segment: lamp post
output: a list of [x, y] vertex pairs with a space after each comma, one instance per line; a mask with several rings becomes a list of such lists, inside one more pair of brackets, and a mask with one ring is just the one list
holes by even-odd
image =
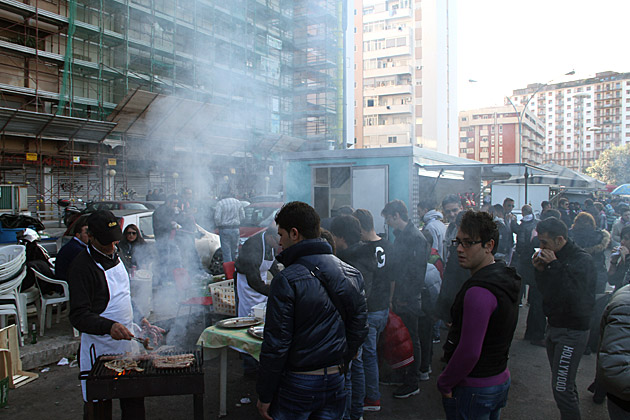
[[[517, 114], [518, 122], [518, 131], [519, 135], [518, 140], [518, 163], [522, 163], [522, 121], [527, 109], [527, 107], [530, 102], [542, 89], [546, 87], [554, 81], [553, 79], [541, 85], [527, 98], [522, 110], [521, 109], [520, 113], [516, 106], [511, 99], [507, 95], [506, 98], [509, 103], [514, 109]], [[564, 74], [565, 76], [572, 75], [576, 74], [574, 70]]]

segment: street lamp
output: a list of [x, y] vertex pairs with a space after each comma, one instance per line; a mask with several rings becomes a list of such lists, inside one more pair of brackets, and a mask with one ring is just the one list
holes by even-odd
[[[530, 102], [542, 89], [546, 87], [554, 81], [554, 78], [545, 83], [540, 85], [527, 99], [524, 105], [522, 110], [519, 112], [516, 106], [510, 98], [507, 95], [506, 98], [517, 114], [518, 122], [518, 130], [519, 134], [518, 141], [518, 163], [522, 163], [522, 121], [527, 109], [527, 107]], [[564, 74], [565, 76], [572, 75], [576, 74], [574, 70]]]

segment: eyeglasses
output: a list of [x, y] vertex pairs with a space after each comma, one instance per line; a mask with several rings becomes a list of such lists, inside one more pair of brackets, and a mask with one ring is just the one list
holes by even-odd
[[475, 241], [465, 240], [461, 240], [457, 238], [451, 241], [452, 246], [457, 247], [462, 244], [462, 247], [466, 249], [469, 248], [474, 245], [477, 244], [483, 243], [483, 241], [481, 240]]
[[133, 236], [137, 235], [137, 232], [133, 231], [128, 231], [124, 234], [129, 235], [135, 235]]

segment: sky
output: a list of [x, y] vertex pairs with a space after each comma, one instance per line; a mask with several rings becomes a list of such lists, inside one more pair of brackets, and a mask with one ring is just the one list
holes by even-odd
[[[630, 72], [630, 54], [626, 51], [630, 35], [628, 31], [630, 12], [630, 0], [458, 0], [458, 109], [463, 110], [502, 104], [505, 96], [510, 95], [514, 89], [523, 88], [532, 83], [560, 82], [590, 77], [601, 71]], [[576, 71], [574, 76], [563, 76], [572, 70]], [[477, 81], [472, 84], [469, 79]]]

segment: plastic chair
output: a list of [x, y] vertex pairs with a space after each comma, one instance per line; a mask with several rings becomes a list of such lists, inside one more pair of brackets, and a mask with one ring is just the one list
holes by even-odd
[[23, 345], [23, 333], [27, 333], [26, 321], [26, 311], [21, 311], [21, 299], [19, 289], [26, 275], [26, 268], [24, 267], [20, 273], [13, 278], [0, 284], [0, 300], [4, 302], [0, 306], [0, 312], [2, 324], [4, 326], [5, 315], [14, 315], [16, 318], [16, 325], [21, 326], [18, 329], [18, 335], [20, 340], [20, 344]]
[[223, 263], [223, 267], [225, 275], [226, 280], [232, 279], [234, 278], [235, 270], [235, 263], [236, 262], [233, 261], [229, 262], [225, 262]]
[[61, 307], [60, 303], [69, 302], [69, 291], [68, 284], [66, 281], [50, 278], [31, 268], [31, 269], [36, 277], [36, 281], [38, 285], [42, 282], [46, 282], [54, 284], [61, 285], [63, 289], [63, 293], [60, 295], [56, 293], [52, 295], [47, 295], [41, 294], [40, 328], [40, 335], [43, 336], [45, 326], [51, 329], [52, 323], [52, 305], [58, 305], [56, 323], [60, 323]]

